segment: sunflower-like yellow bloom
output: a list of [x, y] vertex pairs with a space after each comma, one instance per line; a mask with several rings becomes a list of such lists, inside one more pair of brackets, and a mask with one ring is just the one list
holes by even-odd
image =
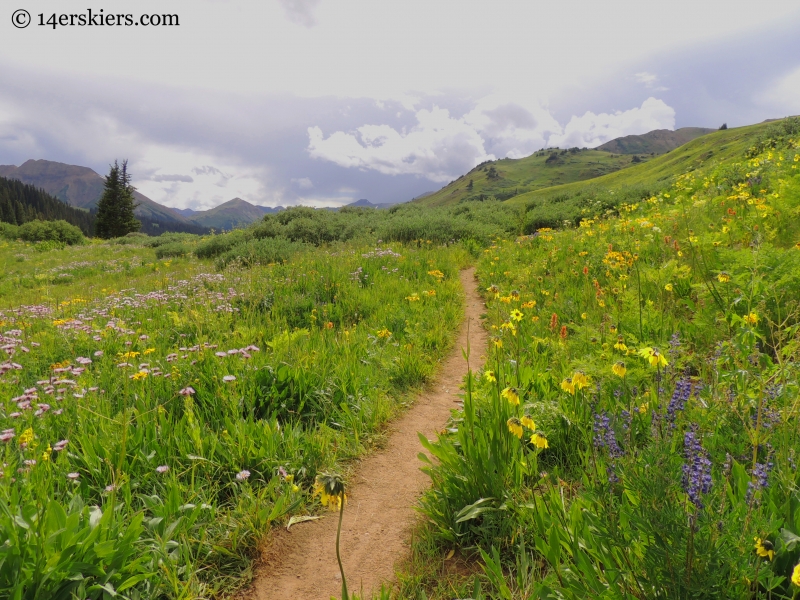
[[497, 381], [494, 371], [489, 370], [484, 372], [484, 377], [487, 381], [492, 383]]
[[519, 439], [521, 439], [523, 434], [523, 428], [519, 419], [513, 417], [507, 420], [507, 425], [509, 432], [515, 436]]
[[796, 564], [793, 570], [793, 572], [791, 577], [791, 581], [795, 586], [800, 587], [800, 564]]
[[579, 390], [589, 386], [589, 378], [581, 371], [578, 371], [573, 374], [572, 378], [572, 382], [576, 390]]
[[524, 314], [520, 311], [517, 309], [515, 309], [511, 311], [510, 316], [513, 321], [517, 321], [518, 322], [522, 320], [524, 316]]
[[717, 277], [718, 281], [722, 283], [726, 283], [730, 281], [731, 279], [730, 275], [728, 273], [724, 272], [720, 272]]
[[535, 431], [536, 427], [536, 425], [534, 421], [527, 415], [521, 417], [520, 422], [522, 425], [532, 431]]
[[617, 361], [612, 367], [612, 372], [616, 375], [620, 377], [624, 377], [627, 371], [625, 363], [622, 361]]
[[669, 283], [665, 285], [665, 290], [669, 292], [672, 292], [674, 288], [672, 283]]
[[617, 343], [614, 344], [614, 348], [622, 352], [627, 352], [628, 348], [621, 339], [618, 339]]
[[506, 398], [511, 404], [516, 405], [520, 405], [520, 400], [518, 392], [516, 388], [511, 387], [507, 387], [501, 391], [501, 397]]
[[756, 312], [752, 312], [745, 316], [743, 320], [747, 323], [752, 325], [756, 325], [759, 321], [759, 317], [757, 313]]
[[499, 287], [496, 285], [491, 285], [486, 291], [493, 295], [495, 299], [499, 297], [500, 293]]
[[536, 432], [531, 436], [530, 440], [537, 448], [541, 449], [545, 449], [549, 447], [548, 440], [541, 432]]
[[314, 494], [319, 495], [322, 505], [334, 510], [340, 510], [343, 500], [346, 504], [347, 498], [344, 489], [344, 483], [339, 475], [324, 473], [317, 476], [314, 486]]
[[651, 347], [647, 347], [639, 350], [639, 355], [646, 359], [650, 364], [652, 366], [664, 366], [668, 365], [668, 362], [662, 353], [657, 348]]
[[571, 377], [566, 377], [561, 383], [560, 387], [565, 391], [573, 395], [575, 394], [575, 386], [573, 382]]
[[773, 560], [775, 553], [774, 549], [774, 545], [768, 540], [763, 540], [759, 537], [754, 538], [755, 542], [755, 550], [758, 556], [766, 558], [771, 561]]

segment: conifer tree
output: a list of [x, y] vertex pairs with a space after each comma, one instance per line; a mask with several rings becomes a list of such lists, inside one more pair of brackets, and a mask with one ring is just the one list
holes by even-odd
[[105, 182], [105, 188], [102, 196], [99, 201], [95, 225], [95, 232], [97, 236], [106, 239], [124, 236], [129, 233], [138, 231], [141, 225], [134, 215], [135, 204], [133, 195], [134, 189], [130, 182], [131, 177], [127, 170], [127, 159], [120, 166], [116, 160], [114, 164], [110, 166], [110, 170]]

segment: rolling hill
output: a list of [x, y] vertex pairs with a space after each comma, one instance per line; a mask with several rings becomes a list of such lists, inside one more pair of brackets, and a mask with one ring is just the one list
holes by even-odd
[[685, 127], [673, 131], [665, 129], [656, 130], [640, 135], [631, 135], [617, 138], [599, 146], [595, 149], [620, 154], [662, 154], [675, 149], [699, 137], [717, 131], [713, 129], [694, 127]]
[[464, 201], [485, 199], [493, 197], [499, 200], [504, 200], [542, 188], [599, 177], [652, 159], [649, 155], [643, 156], [618, 155], [599, 150], [585, 150], [574, 148], [569, 150], [550, 149], [539, 151], [530, 156], [520, 159], [503, 159], [483, 163], [436, 192], [419, 197], [411, 202], [423, 206], [447, 206]]
[[698, 138], [670, 152], [654, 158], [644, 163], [590, 180], [573, 182], [521, 194], [509, 200], [509, 205], [519, 205], [525, 212], [526, 228], [529, 232], [539, 227], [555, 227], [567, 220], [572, 221], [579, 218], [583, 209], [595, 212], [603, 208], [612, 208], [624, 201], [634, 203], [667, 187], [680, 175], [690, 171], [704, 171], [724, 162], [734, 167], [745, 162], [748, 149], [771, 138], [800, 135], [800, 120], [796, 117], [742, 127], [716, 131]]

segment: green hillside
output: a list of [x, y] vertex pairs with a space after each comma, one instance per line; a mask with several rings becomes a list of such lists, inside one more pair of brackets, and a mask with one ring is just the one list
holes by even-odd
[[93, 226], [93, 217], [88, 211], [73, 207], [42, 190], [15, 180], [0, 177], [0, 222], [15, 225], [19, 225], [36, 220], [63, 220], [78, 227], [87, 235], [91, 234]]
[[483, 163], [436, 192], [413, 201], [422, 206], [447, 206], [470, 200], [481, 200], [493, 197], [499, 200], [505, 200], [532, 191], [557, 185], [590, 179], [609, 174], [642, 162], [647, 162], [653, 158], [648, 155], [619, 155], [597, 150], [583, 150], [575, 148], [568, 150], [553, 149], [541, 151], [521, 159], [503, 159]]
[[607, 209], [612, 209], [623, 201], [636, 202], [670, 186], [678, 175], [698, 169], [704, 171], [724, 163], [729, 163], [727, 168], [739, 172], [743, 182], [746, 178], [746, 154], [751, 147], [758, 144], [767, 144], [768, 140], [786, 135], [789, 130], [797, 127], [798, 119], [792, 118], [733, 129], [722, 130], [700, 137], [672, 151], [643, 163], [587, 181], [576, 181], [519, 194], [508, 201], [508, 205], [525, 207], [525, 228], [528, 233], [540, 227], [556, 227], [567, 221], [576, 221], [583, 214], [597, 214]]
[[694, 127], [686, 127], [675, 130], [661, 129], [638, 135], [630, 135], [614, 139], [599, 146], [595, 149], [620, 154], [662, 154], [675, 149], [697, 138], [716, 131], [713, 129]]

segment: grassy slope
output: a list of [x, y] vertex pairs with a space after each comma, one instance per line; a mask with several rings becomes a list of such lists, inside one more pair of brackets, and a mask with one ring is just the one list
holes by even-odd
[[[423, 206], [448, 206], [470, 198], [478, 199], [482, 195], [504, 199], [528, 192], [557, 185], [599, 177], [631, 166], [632, 157], [616, 155], [601, 151], [589, 150], [559, 155], [558, 162], [546, 164], [550, 151], [540, 152], [521, 159], [503, 159], [480, 165], [435, 193], [413, 202]], [[488, 179], [487, 174], [492, 165], [499, 174], [499, 179]], [[473, 183], [473, 190], [466, 189], [471, 179]]]
[[735, 162], [743, 162], [746, 149], [752, 145], [754, 139], [772, 123], [763, 123], [755, 125], [719, 131], [698, 138], [668, 153], [641, 164], [587, 181], [572, 182], [532, 191], [512, 198], [509, 202], [523, 204], [556, 196], [572, 196], [591, 187], [610, 189], [618, 189], [628, 186], [650, 185], [669, 181], [673, 178], [694, 168], [705, 168], [728, 161]]

